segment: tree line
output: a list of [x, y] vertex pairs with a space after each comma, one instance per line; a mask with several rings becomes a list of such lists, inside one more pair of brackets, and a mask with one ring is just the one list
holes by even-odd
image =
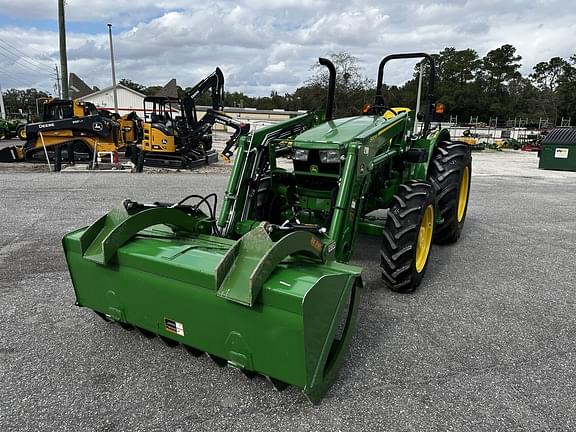
[[[576, 122], [576, 54], [567, 59], [555, 57], [534, 65], [530, 74], [523, 76], [520, 72], [522, 58], [513, 45], [505, 44], [488, 52], [481, 58], [474, 49], [457, 50], [452, 46], [432, 55], [437, 68], [436, 97], [446, 106], [446, 116], [457, 116], [461, 123], [473, 118], [486, 123], [497, 116], [500, 121], [517, 118], [528, 119], [537, 123], [540, 118], [549, 120], [551, 125], [559, 124], [562, 118], [572, 118]], [[293, 92], [282, 95], [275, 91], [264, 97], [253, 97], [240, 92], [225, 92], [225, 106], [264, 109], [307, 110], [323, 107], [327, 91], [328, 74], [325, 68], [316, 64], [311, 66], [312, 72], [311, 78]], [[373, 101], [375, 82], [367, 77], [360, 66], [357, 58], [344, 51], [329, 55], [337, 70], [335, 113], [340, 116], [360, 114], [363, 106]], [[415, 106], [420, 65], [416, 64], [412, 79], [401, 85], [383, 85], [384, 96], [388, 106]], [[36, 98], [48, 95], [35, 89], [22, 90], [10, 89], [4, 93], [6, 112], [15, 112], [21, 109], [35, 112]], [[150, 96], [160, 90], [160, 86], [145, 86], [128, 79], [122, 79], [119, 83]], [[198, 104], [210, 105], [209, 95], [205, 94]], [[424, 68], [424, 81], [430, 72]], [[179, 91], [182, 96], [186, 89], [179, 86]]]

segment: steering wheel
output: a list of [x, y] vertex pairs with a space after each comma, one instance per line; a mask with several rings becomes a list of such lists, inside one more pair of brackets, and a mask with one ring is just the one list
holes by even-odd
[[363, 110], [364, 114], [373, 115], [380, 115], [378, 114], [384, 115], [388, 112], [392, 113], [394, 117], [395, 116], [399, 113], [387, 105], [372, 105], [371, 107], [370, 105], [368, 110]]

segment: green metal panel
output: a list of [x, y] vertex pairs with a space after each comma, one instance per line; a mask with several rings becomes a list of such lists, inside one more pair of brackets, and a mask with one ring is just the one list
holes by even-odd
[[554, 129], [545, 137], [541, 144], [539, 167], [541, 169], [576, 171], [576, 128], [569, 128], [564, 127]]
[[[108, 253], [94, 253], [92, 249], [120, 227], [150, 217], [150, 210], [118, 218], [122, 211], [117, 210], [90, 227], [70, 233], [62, 240], [75, 291], [78, 305], [90, 308], [120, 322], [125, 322], [227, 360], [231, 364], [301, 388], [312, 401], [317, 402], [333, 380], [354, 326], [356, 300], [352, 305], [348, 328], [340, 341], [333, 340], [348, 298], [356, 299], [360, 272], [358, 268], [330, 261], [331, 255], [324, 251], [325, 246], [307, 232], [285, 237], [279, 242], [263, 241], [262, 254], [250, 271], [234, 272], [234, 260], [228, 260], [226, 271], [219, 270], [232, 250], [238, 249], [238, 256], [243, 255], [241, 242], [203, 235], [195, 227], [184, 233], [175, 226], [157, 225], [146, 228], [115, 244], [115, 251]], [[218, 285], [225, 287], [241, 288], [241, 292], [251, 292], [250, 302], [239, 301], [233, 296], [219, 295]], [[295, 251], [307, 253], [296, 258], [288, 256]], [[226, 279], [226, 275], [233, 275], [233, 281]]]
[[[321, 124], [300, 134], [295, 139], [295, 146], [302, 148], [306, 148], [310, 147], [318, 149], [327, 148], [334, 148], [334, 144], [347, 144], [358, 136], [375, 128], [379, 129], [383, 125], [388, 122], [382, 117], [362, 116], [352, 117], [336, 119]], [[328, 144], [325, 148], [322, 144]]]
[[541, 145], [539, 165], [539, 169], [557, 170], [572, 171], [576, 171], [576, 146], [554, 145]]
[[294, 232], [287, 235], [274, 242], [270, 237], [266, 229], [266, 222], [245, 234], [225, 255], [215, 271], [215, 275], [222, 275], [222, 280], [219, 284], [217, 296], [251, 307], [254, 306], [263, 285], [275, 268], [288, 256], [298, 253], [304, 253], [324, 261], [323, 245], [320, 239], [308, 232]]

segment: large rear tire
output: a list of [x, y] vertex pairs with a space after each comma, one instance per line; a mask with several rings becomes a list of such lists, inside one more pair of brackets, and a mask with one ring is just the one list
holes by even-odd
[[433, 154], [429, 171], [429, 180], [435, 188], [437, 197], [437, 205], [442, 221], [436, 227], [434, 238], [436, 244], [446, 244], [455, 243], [460, 237], [466, 216], [470, 189], [470, 183], [472, 171], [471, 163], [472, 159], [469, 146], [462, 142], [442, 141], [437, 146]]
[[388, 211], [383, 237], [381, 251], [381, 262], [382, 278], [386, 286], [395, 292], [413, 292], [420, 284], [426, 270], [433, 237], [435, 220], [435, 191], [433, 186], [425, 181], [411, 181], [401, 185], [393, 198], [393, 202]]

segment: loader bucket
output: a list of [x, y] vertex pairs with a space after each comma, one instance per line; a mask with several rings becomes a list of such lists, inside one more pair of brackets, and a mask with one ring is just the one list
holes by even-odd
[[22, 161], [25, 159], [24, 155], [24, 151], [22, 146], [11, 146], [0, 149], [0, 162], [17, 162]]
[[359, 268], [333, 261], [334, 243], [325, 244], [310, 232], [293, 232], [273, 241], [268, 234], [267, 224], [261, 224], [237, 241], [211, 235], [211, 223], [203, 214], [189, 215], [173, 208], [152, 208], [132, 214], [120, 206], [89, 227], [72, 232], [64, 237], [63, 244], [78, 305], [92, 309], [105, 318], [127, 326], [134, 326], [147, 335], [157, 335], [170, 344], [181, 344], [194, 354], [206, 353], [220, 365], [228, 364], [241, 370], [248, 376], [257, 373], [269, 378], [278, 390], [288, 385], [299, 387], [312, 402], [318, 402], [334, 380], [354, 330], [361, 281]]

